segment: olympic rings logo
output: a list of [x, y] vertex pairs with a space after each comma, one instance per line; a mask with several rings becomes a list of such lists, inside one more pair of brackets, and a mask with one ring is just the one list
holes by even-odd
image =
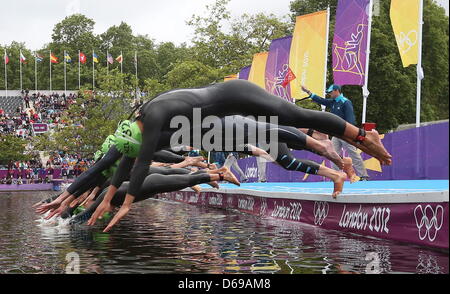
[[413, 31], [409, 31], [406, 35], [404, 32], [400, 32], [399, 35], [396, 36], [399, 46], [400, 47], [403, 54], [407, 53], [411, 48], [417, 44], [418, 40], [418, 34], [415, 30], [411, 30]]
[[314, 207], [314, 221], [315, 225], [322, 225], [324, 221], [328, 215], [329, 210], [329, 206], [328, 202], [316, 201], [315, 200]]
[[428, 237], [428, 240], [432, 242], [436, 239], [438, 231], [442, 228], [444, 217], [444, 208], [439, 204], [434, 210], [429, 204], [423, 209], [422, 205], [418, 205], [414, 211], [414, 215], [417, 227], [420, 240], [424, 240]]

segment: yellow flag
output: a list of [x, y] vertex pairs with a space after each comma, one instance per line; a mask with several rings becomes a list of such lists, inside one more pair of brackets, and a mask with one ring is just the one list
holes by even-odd
[[309, 96], [301, 90], [301, 85], [305, 86], [314, 93], [321, 95], [325, 94], [327, 51], [328, 15], [327, 11], [321, 11], [315, 13], [299, 16], [297, 18], [291, 45], [289, 66], [297, 78], [295, 82], [291, 84], [291, 89], [292, 97], [299, 99]]
[[255, 54], [253, 60], [248, 80], [256, 84], [262, 88], [265, 89], [265, 70], [269, 52], [262, 52], [264, 53], [259, 53]]
[[423, 0], [391, 0], [390, 17], [402, 61], [404, 67], [418, 63], [419, 49], [419, 13], [421, 2]]

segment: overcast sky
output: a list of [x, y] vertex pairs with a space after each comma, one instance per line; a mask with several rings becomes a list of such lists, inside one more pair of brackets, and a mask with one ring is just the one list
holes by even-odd
[[[17, 0], [13, 1], [2, 1], [1, 7], [2, 13], [0, 20], [0, 45], [10, 44], [12, 41], [25, 42], [26, 47], [33, 50], [41, 48], [45, 43], [49, 43], [54, 25], [72, 13], [81, 13], [97, 22], [93, 31], [97, 34], [105, 32], [110, 26], [117, 25], [122, 21], [128, 23], [132, 28], [134, 34], [147, 35], [159, 42], [170, 41], [178, 44], [189, 41], [192, 37], [192, 29], [185, 24], [193, 14], [200, 15], [206, 15], [206, 5], [214, 3], [214, 0], [123, 0]], [[253, 14], [259, 12], [272, 13], [279, 17], [290, 15], [289, 6], [291, 0], [231, 0], [228, 8], [234, 17], [247, 13]], [[445, 7], [448, 15], [449, 0], [436, 0]]]

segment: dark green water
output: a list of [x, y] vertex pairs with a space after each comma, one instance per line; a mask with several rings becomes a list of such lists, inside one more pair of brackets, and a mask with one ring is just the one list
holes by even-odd
[[0, 193], [0, 273], [63, 273], [74, 270], [73, 263], [78, 261], [80, 273], [270, 273], [284, 274], [321, 273], [448, 273], [448, 253], [387, 241], [365, 238], [291, 222], [260, 218], [233, 211], [227, 211], [152, 200], [137, 204], [129, 215], [110, 234], [102, 233], [104, 222], [90, 229], [84, 225], [75, 227], [53, 224], [43, 225], [31, 208], [34, 203], [49, 196], [48, 192], [34, 193]]

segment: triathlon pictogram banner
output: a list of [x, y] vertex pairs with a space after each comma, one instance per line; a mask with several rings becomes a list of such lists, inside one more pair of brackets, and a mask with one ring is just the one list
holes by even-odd
[[288, 101], [293, 102], [291, 95], [291, 88], [290, 84], [283, 86], [290, 69], [289, 67], [290, 47], [291, 49], [292, 36], [288, 36], [286, 37], [273, 40], [270, 46], [265, 72], [265, 89], [271, 93], [284, 99]]
[[332, 48], [333, 58], [333, 63], [334, 83], [341, 85], [358, 85], [363, 86], [365, 82], [366, 62], [366, 58], [368, 43], [368, 28], [370, 0], [339, 0], [336, 15], [335, 31]]

